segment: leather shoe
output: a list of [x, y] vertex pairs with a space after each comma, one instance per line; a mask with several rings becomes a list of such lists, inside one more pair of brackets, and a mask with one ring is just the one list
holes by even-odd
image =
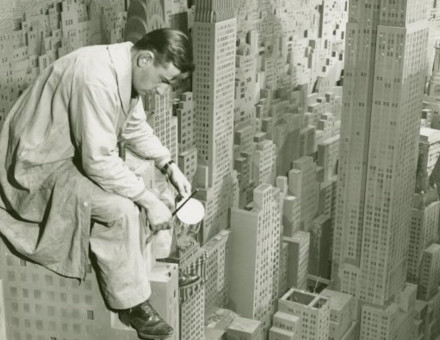
[[179, 282], [178, 284], [180, 288], [184, 287], [188, 287], [194, 284], [199, 281], [200, 277], [197, 275], [192, 275], [181, 272], [180, 274], [179, 272]]
[[137, 332], [139, 338], [143, 340], [158, 339], [163, 339], [173, 335], [173, 328], [165, 322], [147, 300], [144, 302], [134, 307], [119, 312], [119, 318], [125, 325], [133, 327]]

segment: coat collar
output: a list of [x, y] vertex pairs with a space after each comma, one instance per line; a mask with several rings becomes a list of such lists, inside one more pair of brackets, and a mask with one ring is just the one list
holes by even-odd
[[132, 86], [132, 76], [131, 53], [131, 49], [134, 43], [128, 42], [123, 43], [108, 45], [107, 48], [112, 62], [115, 68], [118, 89], [119, 95], [125, 115], [127, 115], [129, 111], [130, 105]]

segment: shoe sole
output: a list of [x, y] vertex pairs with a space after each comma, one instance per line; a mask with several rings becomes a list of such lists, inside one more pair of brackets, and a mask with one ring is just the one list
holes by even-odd
[[171, 334], [166, 336], [162, 335], [161, 336], [155, 335], [154, 336], [152, 335], [145, 336], [137, 332], [138, 338], [142, 340], [165, 340], [174, 334], [172, 332]]
[[169, 335], [148, 335], [148, 337], [146, 337], [138, 333], [138, 338], [144, 340], [165, 340], [169, 338], [169, 337], [173, 335], [173, 333], [172, 333]]
[[137, 335], [139, 339], [144, 340], [165, 340], [170, 337], [175, 333], [173, 332], [168, 335], [152, 335], [148, 334], [146, 335], [139, 332], [124, 318], [121, 318], [120, 316], [120, 320], [123, 324], [137, 332]]

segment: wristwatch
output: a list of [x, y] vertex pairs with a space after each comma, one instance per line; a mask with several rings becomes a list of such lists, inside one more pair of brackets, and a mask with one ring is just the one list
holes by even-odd
[[168, 173], [168, 170], [171, 165], [171, 164], [175, 163], [174, 160], [171, 160], [166, 163], [165, 164], [160, 171], [165, 175], [169, 174]]

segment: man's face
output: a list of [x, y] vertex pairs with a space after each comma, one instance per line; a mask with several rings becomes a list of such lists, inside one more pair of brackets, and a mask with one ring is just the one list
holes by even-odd
[[155, 93], [162, 95], [167, 87], [175, 83], [181, 74], [181, 71], [171, 63], [161, 64], [154, 62], [154, 55], [149, 51], [140, 51], [133, 60], [133, 68], [132, 81], [134, 90], [140, 95], [144, 95], [148, 93]]

